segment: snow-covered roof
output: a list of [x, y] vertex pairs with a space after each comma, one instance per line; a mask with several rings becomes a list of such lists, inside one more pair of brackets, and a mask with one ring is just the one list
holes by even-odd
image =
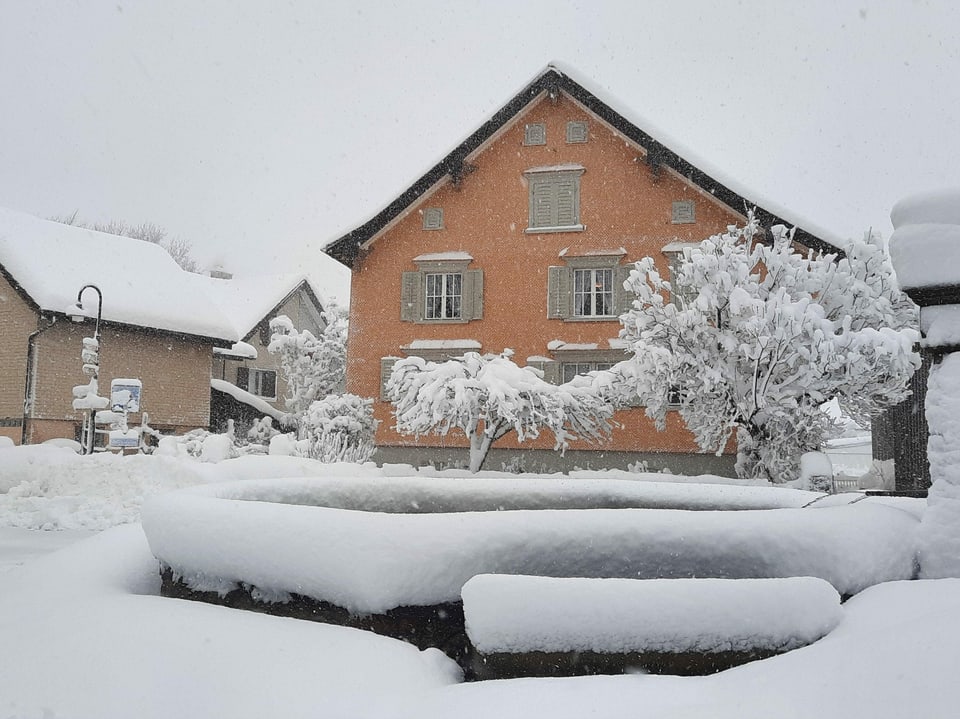
[[[76, 301], [77, 293], [84, 285], [95, 284], [102, 293], [102, 319], [108, 322], [230, 341], [240, 339], [233, 323], [194, 280], [196, 276], [182, 270], [165, 249], [155, 244], [63, 224], [0, 208], [0, 267], [42, 312], [62, 314]], [[89, 290], [83, 294], [84, 311], [91, 316], [96, 316], [96, 293]]]
[[843, 239], [740, 183], [663, 131], [655, 127], [627, 104], [577, 78], [576, 73], [559, 63], [550, 63], [504, 105], [410, 186], [366, 222], [331, 242], [324, 248], [325, 252], [350, 267], [364, 245], [406, 212], [426, 194], [438, 187], [447, 176], [460, 177], [471, 154], [478, 151], [544, 93], [564, 92], [590, 112], [653, 157], [659, 165], [669, 168], [721, 202], [738, 211], [746, 204], [755, 206], [757, 216], [763, 226], [788, 225], [798, 228], [794, 239], [809, 247], [842, 254]]
[[207, 294], [220, 309], [230, 320], [239, 337], [246, 337], [259, 323], [276, 310], [295, 291], [303, 285], [316, 300], [318, 313], [324, 309], [320, 304], [324, 301], [321, 294], [305, 274], [284, 274], [280, 275], [254, 275], [224, 279], [193, 274], [192, 280], [203, 292]]

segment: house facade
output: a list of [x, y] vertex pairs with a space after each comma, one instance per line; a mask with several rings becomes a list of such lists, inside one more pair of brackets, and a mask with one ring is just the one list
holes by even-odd
[[[83, 415], [72, 408], [72, 388], [89, 382], [82, 370], [81, 350], [83, 338], [94, 336], [96, 316], [100, 311], [99, 393], [108, 398], [113, 379], [133, 379], [141, 381], [140, 411], [129, 415], [129, 425], [136, 426], [147, 412], [151, 426], [168, 434], [208, 427], [210, 416], [210, 379], [215, 346], [228, 347], [239, 338], [229, 320], [160, 246], [0, 210], [0, 433], [18, 443], [39, 443], [54, 438], [78, 439]], [[83, 292], [84, 321], [73, 322], [67, 312], [85, 285], [95, 285], [103, 303], [92, 288]]]
[[279, 357], [268, 351], [272, 333], [269, 326], [271, 320], [281, 315], [287, 316], [298, 331], [308, 331], [318, 337], [327, 325], [323, 317], [324, 306], [318, 292], [309, 280], [301, 275], [283, 275], [245, 278], [214, 277], [205, 278], [211, 295], [231, 317], [241, 338], [241, 344], [226, 348], [214, 348], [211, 428], [215, 431], [224, 431], [228, 419], [233, 419], [241, 431], [266, 414], [279, 421], [286, 411], [285, 398], [288, 394], [288, 386], [279, 364]]
[[[549, 381], [563, 382], [580, 373], [607, 367], [625, 358], [618, 317], [632, 301], [622, 286], [633, 262], [650, 255], [664, 277], [683, 248], [745, 221], [744, 208], [754, 207], [763, 225], [798, 225], [768, 210], [663, 144], [565, 71], [551, 65], [459, 146], [373, 219], [327, 246], [326, 252], [353, 269], [346, 390], [376, 399], [378, 460], [463, 465], [466, 454], [463, 437], [406, 437], [396, 433], [381, 389], [396, 359], [413, 355], [439, 360], [472, 351], [497, 353], [511, 347], [516, 361], [539, 367]], [[617, 412], [619, 427], [603, 446], [574, 442], [563, 458], [553, 452], [550, 438], [511, 444], [509, 435], [494, 446], [487, 466], [537, 471], [570, 467], [594, 468], [625, 467], [642, 461], [650, 469], [733, 474], [732, 446], [720, 455], [701, 453], [677, 412], [669, 413], [666, 430], [660, 432], [639, 407]], [[834, 249], [827, 241], [798, 226], [796, 239], [808, 247]]]

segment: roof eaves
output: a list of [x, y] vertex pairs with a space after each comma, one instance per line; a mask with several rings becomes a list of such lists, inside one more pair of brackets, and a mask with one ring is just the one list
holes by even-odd
[[[543, 91], [553, 94], [563, 91], [647, 152], [647, 161], [652, 164], [665, 164], [734, 210], [756, 208], [755, 215], [763, 227], [768, 228], [778, 224], [792, 226], [796, 224], [764, 208], [715, 179], [664, 145], [567, 74], [551, 64], [459, 145], [392, 202], [367, 222], [324, 247], [326, 253], [350, 268], [360, 253], [361, 246], [413, 203], [447, 174], [457, 175], [463, 171], [467, 157], [507, 123]], [[842, 257], [843, 250], [797, 225], [794, 240], [805, 246]]]

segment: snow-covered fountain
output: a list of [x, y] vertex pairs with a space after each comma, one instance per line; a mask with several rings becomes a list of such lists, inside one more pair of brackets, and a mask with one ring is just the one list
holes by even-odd
[[[346, 476], [319, 479], [255, 480], [196, 487], [151, 498], [143, 507], [142, 520], [152, 552], [160, 560], [164, 594], [366, 629], [448, 652], [471, 673], [476, 667], [476, 651], [467, 640], [473, 611], [474, 627], [493, 654], [511, 654], [516, 645], [497, 651], [496, 627], [485, 608], [494, 596], [516, 593], [509, 577], [474, 589], [472, 611], [463, 586], [480, 575], [634, 580], [669, 580], [816, 577], [824, 587], [800, 592], [825, 606], [821, 617], [831, 617], [839, 600], [879, 582], [912, 577], [914, 566], [912, 542], [903, 539], [915, 532], [917, 517], [874, 500], [852, 502], [858, 496], [831, 497], [784, 488], [596, 479], [580, 480], [549, 478], [493, 479]], [[790, 625], [760, 648], [733, 636], [699, 653], [710, 658], [699, 667], [706, 672], [794, 648], [798, 636], [807, 644], [830, 629]], [[637, 631], [631, 653], [597, 644], [593, 655], [616, 654], [655, 671], [671, 671], [660, 648], [637, 660], [647, 647], [663, 647], [664, 636]], [[797, 588], [748, 587], [738, 582], [732, 600], [723, 589], [689, 586], [683, 591], [702, 607], [724, 601], [750, 605], [750, 592], [796, 594]], [[613, 616], [609, 598], [626, 591], [604, 583], [594, 606], [595, 616]], [[630, 601], [669, 603], [672, 590], [659, 590]], [[574, 586], [569, 592], [595, 594], [598, 584]], [[562, 606], [549, 597], [556, 588], [546, 587], [545, 606]], [[513, 664], [504, 671], [521, 675], [530, 668]], [[584, 673], [584, 664], [573, 662], [568, 673]], [[686, 672], [695, 665], [686, 647]], [[588, 671], [610, 671], [601, 661]]]
[[893, 208], [891, 218], [895, 229], [890, 241], [891, 255], [900, 285], [921, 308], [920, 316], [923, 348], [932, 354], [934, 363], [929, 376], [925, 410], [930, 433], [927, 449], [932, 485], [929, 491], [928, 504], [919, 533], [919, 556], [921, 576], [927, 578], [960, 577], [960, 188], [927, 193], [904, 199]]

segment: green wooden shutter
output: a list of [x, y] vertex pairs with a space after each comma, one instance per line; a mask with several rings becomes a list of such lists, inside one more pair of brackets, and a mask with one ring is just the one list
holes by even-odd
[[402, 272], [401, 300], [400, 317], [402, 321], [415, 322], [422, 320], [422, 273], [418, 272]]
[[566, 176], [557, 178], [555, 185], [556, 209], [555, 226], [562, 227], [574, 226], [579, 224], [579, 211], [578, 192], [579, 178]]
[[249, 369], [243, 366], [237, 367], [237, 380], [236, 384], [240, 389], [248, 390], [249, 386]]
[[614, 268], [614, 294], [615, 314], [620, 315], [627, 311], [632, 307], [632, 303], [636, 296], [633, 292], [624, 288], [623, 284], [629, 277], [631, 271], [634, 267], [634, 263], [629, 263], [625, 265], [620, 265]]
[[550, 266], [548, 270], [548, 282], [547, 317], [551, 319], [564, 318], [570, 316], [571, 294], [570, 269], [565, 266]]
[[548, 177], [535, 177], [530, 180], [530, 227], [552, 227], [556, 225], [555, 194], [554, 181]]
[[467, 320], [475, 320], [482, 319], [483, 315], [483, 270], [465, 270], [463, 274], [462, 299], [462, 319]]
[[386, 357], [381, 358], [380, 377], [380, 401], [389, 401], [386, 392], [386, 385], [390, 378], [394, 366], [399, 359], [395, 357]]

